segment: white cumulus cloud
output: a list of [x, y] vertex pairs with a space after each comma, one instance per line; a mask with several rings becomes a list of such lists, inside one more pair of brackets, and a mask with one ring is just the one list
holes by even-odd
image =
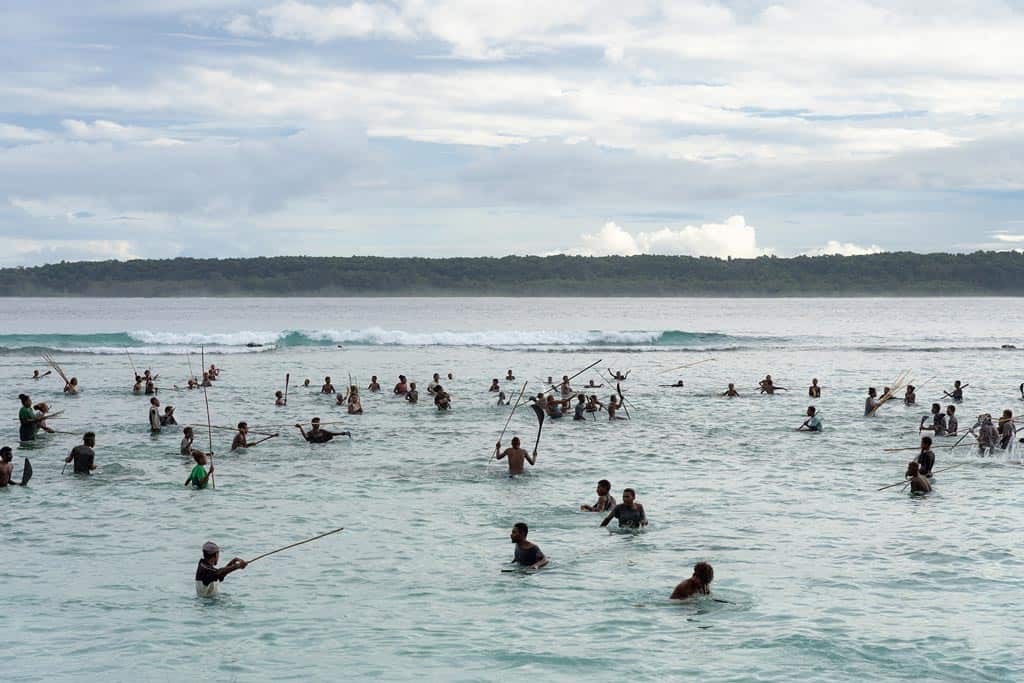
[[653, 232], [630, 233], [614, 222], [607, 222], [598, 233], [581, 235], [582, 247], [570, 250], [570, 254], [593, 256], [653, 254], [749, 258], [770, 254], [772, 250], [758, 247], [755, 227], [747, 224], [743, 216], [733, 216], [720, 224], [705, 224], [677, 229], [667, 227]]
[[852, 256], [882, 253], [884, 250], [877, 245], [863, 246], [848, 242], [842, 242], [835, 240], [829, 240], [824, 246], [806, 251], [801, 255], [810, 256], [839, 255], [844, 256]]

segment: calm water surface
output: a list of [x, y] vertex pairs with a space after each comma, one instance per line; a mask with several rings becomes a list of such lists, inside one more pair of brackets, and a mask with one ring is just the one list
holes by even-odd
[[[66, 413], [50, 426], [72, 432], [96, 430], [98, 472], [88, 479], [61, 473], [62, 459], [78, 437], [54, 434], [15, 451], [16, 477], [27, 455], [36, 469], [30, 487], [0, 490], [5, 607], [0, 614], [5, 643], [4, 680], [613, 680], [870, 680], [879, 679], [1012, 680], [1024, 678], [1019, 617], [1024, 591], [1022, 469], [1015, 454], [982, 460], [964, 449], [938, 451], [937, 468], [964, 463], [936, 477], [935, 493], [921, 499], [877, 487], [900, 480], [910, 453], [886, 454], [882, 448], [915, 445], [919, 419], [955, 378], [970, 382], [960, 424], [981, 412], [1024, 409], [1017, 386], [1024, 378], [1022, 354], [1002, 344], [1024, 345], [1024, 307], [1019, 300], [598, 300], [458, 299], [0, 300], [0, 390], [9, 415], [3, 443], [17, 445], [17, 394], [26, 391]], [[510, 368], [536, 392], [548, 375], [570, 374], [601, 358], [600, 368], [633, 369], [623, 388], [633, 405], [631, 421], [546, 422], [537, 466], [515, 481], [488, 458], [509, 409], [496, 407], [487, 385]], [[245, 453], [227, 454], [231, 432], [215, 434], [217, 491], [183, 488], [191, 463], [178, 455], [178, 432], [148, 435], [146, 397], [132, 396], [130, 361], [161, 373], [163, 404], [174, 405], [181, 424], [206, 424], [202, 392], [174, 391], [190, 374], [186, 352], [202, 345], [224, 373], [209, 394], [213, 423], [267, 425], [282, 436]], [[432, 373], [452, 371], [454, 410], [448, 415], [380, 395], [364, 396], [365, 416], [347, 417], [328, 398], [296, 385], [330, 374], [340, 388], [350, 373], [364, 386], [374, 373], [387, 388], [401, 372], [424, 385]], [[203, 541], [216, 540], [226, 557], [249, 556], [341, 525], [344, 533], [265, 560], [228, 578], [217, 600], [196, 599], [192, 579]], [[644, 534], [619, 534], [597, 527], [601, 516], [579, 511], [601, 477], [637, 491], [652, 523]], [[513, 551], [507, 532], [515, 521], [525, 521], [552, 564], [535, 576], [500, 573]], [[887, 385], [906, 369], [923, 385], [915, 409], [890, 403], [873, 421], [861, 417], [866, 387]], [[714, 601], [672, 604], [666, 597], [701, 559], [715, 566]], [[355, 438], [310, 447], [288, 425], [315, 416], [344, 422]], [[47, 348], [85, 389], [78, 398], [64, 398], [59, 380], [27, 380]], [[824, 434], [799, 434], [810, 378], [821, 379]], [[794, 391], [759, 398], [752, 389], [766, 372]], [[526, 409], [515, 415], [509, 433], [535, 438], [537, 420]], [[292, 378], [287, 409], [272, 406], [287, 372]], [[734, 401], [716, 396], [731, 380], [745, 396]], [[706, 358], [716, 360], [676, 373], [659, 371]], [[685, 389], [661, 389], [681, 377]]]

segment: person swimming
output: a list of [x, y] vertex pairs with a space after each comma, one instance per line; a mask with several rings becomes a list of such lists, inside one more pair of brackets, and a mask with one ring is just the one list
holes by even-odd
[[511, 541], [515, 546], [513, 563], [531, 570], [536, 570], [548, 565], [548, 560], [539, 547], [526, 539], [529, 531], [527, 524], [519, 522], [514, 525], [510, 535]]
[[635, 501], [635, 490], [627, 487], [623, 492], [623, 502], [615, 506], [601, 523], [600, 527], [606, 527], [613, 518], [618, 519], [619, 528], [628, 528], [637, 529], [648, 526], [648, 522], [643, 505]]
[[734, 383], [729, 383], [726, 391], [721, 394], [721, 396], [726, 397], [739, 397], [740, 395], [735, 388]]
[[693, 566], [693, 573], [691, 577], [679, 583], [675, 588], [670, 597], [671, 600], [684, 600], [696, 595], [711, 595], [710, 585], [714, 577], [714, 572], [712, 566], [706, 562], [699, 562]]

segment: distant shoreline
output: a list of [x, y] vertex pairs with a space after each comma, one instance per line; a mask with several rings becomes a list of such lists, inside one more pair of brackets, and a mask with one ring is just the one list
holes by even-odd
[[495, 298], [506, 297], [581, 298], [837, 298], [1024, 297], [1024, 254], [1013, 252], [977, 252], [969, 254], [924, 254], [896, 252], [848, 257], [839, 256], [739, 259], [646, 255], [625, 257], [519, 256], [492, 258], [278, 257], [71, 262], [32, 267], [0, 269], [0, 297], [99, 298], [300, 298]]

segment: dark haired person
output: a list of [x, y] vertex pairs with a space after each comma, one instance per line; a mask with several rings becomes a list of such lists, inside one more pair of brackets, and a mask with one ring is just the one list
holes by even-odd
[[714, 577], [714, 572], [712, 566], [705, 562], [699, 562], [693, 566], [693, 573], [691, 577], [679, 583], [671, 594], [670, 599], [677, 600], [684, 600], [696, 595], [711, 595], [710, 585]]
[[514, 558], [514, 563], [529, 570], [536, 570], [548, 565], [548, 560], [538, 546], [527, 540], [528, 528], [525, 523], [519, 522], [514, 525], [510, 535], [511, 542], [515, 545]]

